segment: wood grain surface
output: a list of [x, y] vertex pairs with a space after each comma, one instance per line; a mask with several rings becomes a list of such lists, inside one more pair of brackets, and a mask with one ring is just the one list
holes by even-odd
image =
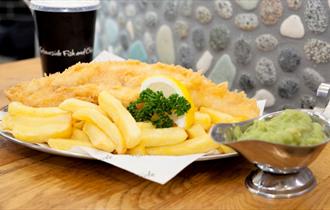
[[[196, 162], [189, 166], [168, 183], [164, 185], [153, 183], [110, 165], [96, 161], [60, 157], [31, 150], [1, 139], [0, 144], [0, 209], [143, 209], [257, 209], [330, 209], [330, 149], [328, 145], [315, 162], [310, 165], [319, 185], [311, 192], [298, 198], [277, 200], [270, 200], [249, 193], [244, 184], [245, 178], [255, 167], [241, 157], [203, 162]], [[2, 106], [8, 103], [3, 93], [4, 89], [16, 83], [41, 76], [41, 70], [39, 58], [23, 61], [0, 65], [0, 105]]]

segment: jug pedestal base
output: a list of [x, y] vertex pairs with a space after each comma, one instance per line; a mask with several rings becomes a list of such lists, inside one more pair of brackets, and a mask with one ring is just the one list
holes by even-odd
[[303, 168], [296, 173], [288, 174], [276, 174], [262, 171], [258, 169], [250, 173], [250, 175], [246, 178], [245, 183], [248, 189], [253, 193], [263, 196], [267, 198], [289, 198], [301, 195], [310, 191], [316, 186], [316, 181], [314, 177], [312, 172], [307, 168]]

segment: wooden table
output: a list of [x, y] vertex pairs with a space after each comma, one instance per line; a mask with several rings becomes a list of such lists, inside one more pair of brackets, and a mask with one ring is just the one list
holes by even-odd
[[[110, 165], [101, 162], [61, 157], [34, 151], [4, 140], [0, 140], [0, 209], [190, 209], [330, 209], [330, 145], [325, 149], [319, 157], [310, 167], [318, 182], [318, 186], [311, 192], [301, 197], [283, 200], [269, 200], [249, 193], [244, 184], [245, 178], [254, 167], [241, 157], [203, 162], [197, 162], [189, 166], [166, 185], [160, 185], [143, 179]], [[39, 58], [23, 61], [0, 65], [0, 105], [2, 106], [8, 103], [3, 93], [4, 89], [18, 82], [42, 76]]]

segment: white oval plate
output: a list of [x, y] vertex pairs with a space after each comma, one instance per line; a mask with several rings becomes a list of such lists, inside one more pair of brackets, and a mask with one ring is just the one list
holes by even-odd
[[[14, 143], [27, 147], [38, 151], [47, 153], [61, 156], [77, 158], [86, 159], [94, 159], [94, 158], [83, 154], [66, 151], [54, 149], [49, 147], [45, 144], [37, 144], [25, 142], [15, 138], [9, 133], [0, 130], [0, 137], [2, 137], [7, 140]], [[235, 151], [234, 153], [220, 154], [207, 154], [196, 160], [198, 161], [203, 161], [220, 159], [232, 157], [238, 155]], [[0, 110], [0, 121], [1, 121], [3, 117], [7, 112], [7, 106], [6, 106], [1, 109]]]

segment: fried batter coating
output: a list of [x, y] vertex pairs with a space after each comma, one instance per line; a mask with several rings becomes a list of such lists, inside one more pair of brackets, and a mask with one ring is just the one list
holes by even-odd
[[166, 75], [174, 78], [182, 82], [190, 92], [196, 107], [209, 107], [242, 119], [249, 119], [259, 116], [259, 110], [254, 99], [247, 98], [244, 92], [229, 92], [227, 83], [215, 84], [200, 74], [184, 68], [183, 67], [158, 63], [156, 64], [148, 64], [137, 61], [130, 60], [125, 61], [90, 63], [79, 63], [67, 69], [62, 73], [58, 73], [28, 82], [19, 83], [5, 91], [9, 100], [22, 102], [24, 104], [36, 107], [47, 107], [56, 106], [66, 99], [71, 98], [76, 98], [96, 103], [99, 92], [106, 89], [126, 106], [131, 102], [138, 98], [142, 82], [148, 77], [155, 75]]

